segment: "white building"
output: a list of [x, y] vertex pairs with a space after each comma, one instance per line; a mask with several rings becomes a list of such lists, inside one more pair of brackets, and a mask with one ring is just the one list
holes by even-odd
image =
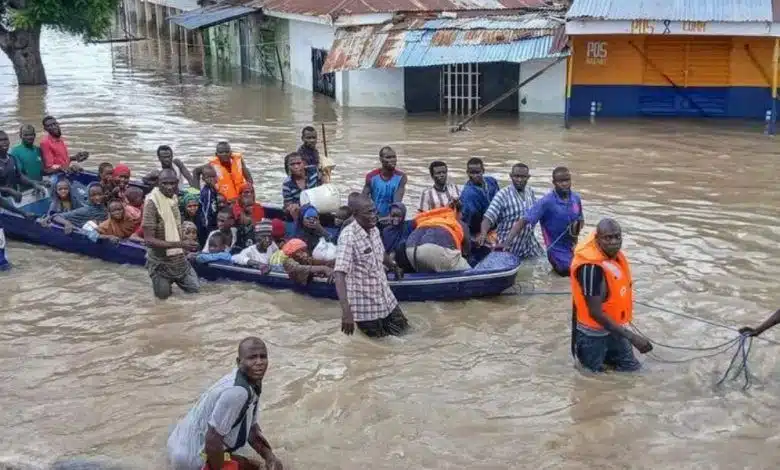
[[298, 87], [332, 96], [341, 106], [403, 109], [409, 112], [438, 112], [468, 114], [499, 97], [514, 86], [554, 62], [541, 81], [536, 79], [495, 107], [498, 111], [564, 114], [567, 64], [561, 58], [567, 55], [562, 6], [554, 9], [547, 1], [538, 0], [537, 9], [545, 8], [545, 12], [530, 12], [527, 0], [433, 0], [437, 10], [422, 10], [421, 1], [407, 0], [261, 0], [243, 4], [216, 4], [171, 18], [173, 22], [187, 28], [207, 29], [213, 53], [234, 65], [255, 69]]

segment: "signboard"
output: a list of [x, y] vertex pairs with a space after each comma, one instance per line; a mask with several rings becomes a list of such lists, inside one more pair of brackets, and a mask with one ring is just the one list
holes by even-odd
[[586, 35], [590, 34], [613, 35], [650, 35], [723, 36], [780, 37], [780, 23], [764, 22], [743, 23], [731, 22], [674, 21], [668, 20], [647, 20], [603, 21], [575, 20], [567, 21], [566, 30], [567, 35]]
[[586, 48], [586, 64], [593, 65], [605, 65], [607, 60], [607, 41], [588, 41]]

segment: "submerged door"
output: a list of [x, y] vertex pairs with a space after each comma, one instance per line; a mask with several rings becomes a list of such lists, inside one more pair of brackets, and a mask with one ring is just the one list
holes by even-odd
[[639, 110], [642, 115], [684, 115], [708, 117], [727, 115], [728, 91], [730, 84], [730, 61], [731, 43], [729, 39], [707, 38], [685, 39], [648, 37], [645, 43], [643, 59], [644, 63], [643, 86], [639, 98]]
[[327, 51], [320, 49], [316, 49], [312, 48], [312, 60], [313, 82], [313, 90], [314, 92], [323, 94], [331, 98], [335, 98], [335, 73], [331, 72], [332, 73], [323, 74], [322, 72], [325, 61], [327, 57]]

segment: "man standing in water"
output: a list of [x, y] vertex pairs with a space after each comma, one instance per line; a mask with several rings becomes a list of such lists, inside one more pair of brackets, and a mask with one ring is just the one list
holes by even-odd
[[530, 208], [522, 218], [514, 224], [507, 238], [507, 243], [511, 243], [514, 238], [528, 227], [532, 227], [538, 222], [540, 223], [548, 254], [548, 260], [557, 274], [563, 277], [569, 276], [574, 247], [584, 223], [581, 198], [579, 194], [571, 190], [571, 172], [565, 167], [558, 167], [553, 170], [552, 178], [554, 189], [539, 200]]
[[160, 299], [166, 299], [172, 294], [172, 283], [177, 284], [184, 292], [195, 293], [199, 292], [199, 279], [194, 269], [185, 256], [185, 250], [193, 252], [198, 249], [198, 241], [182, 240], [181, 233], [181, 217], [177, 200], [178, 177], [172, 169], [167, 169], [160, 172], [157, 186], [147, 195], [144, 205], [142, 223], [145, 242], [147, 246], [146, 266], [152, 281], [155, 296]]
[[191, 188], [199, 189], [199, 185], [197, 180], [193, 176], [184, 164], [179, 158], [174, 158], [172, 148], [167, 145], [160, 145], [157, 150], [157, 156], [162, 170], [171, 169], [184, 178]]
[[83, 151], [78, 153], [71, 159], [67, 145], [65, 141], [62, 137], [61, 129], [56, 119], [51, 116], [46, 116], [42, 121], [43, 126], [48, 135], [41, 139], [40, 146], [44, 169], [43, 170], [44, 174], [51, 174], [63, 171], [76, 172], [81, 170], [80, 166], [70, 160], [82, 162], [88, 159], [89, 154]]
[[13, 156], [20, 171], [31, 180], [36, 181], [41, 181], [43, 174], [43, 165], [40, 147], [35, 145], [36, 132], [32, 125], [22, 125], [19, 134], [21, 141], [8, 152]]
[[335, 285], [342, 311], [342, 332], [348, 335], [353, 334], [355, 325], [369, 337], [381, 337], [389, 335], [400, 335], [408, 329], [408, 322], [390, 288], [383, 265], [395, 272], [397, 280], [403, 277], [403, 273], [396, 263], [386, 254], [377, 226], [377, 213], [374, 203], [366, 195], [359, 195], [352, 200], [350, 206], [353, 212], [354, 222], [344, 226], [339, 237], [334, 272]]
[[393, 202], [402, 202], [405, 192], [407, 177], [402, 171], [396, 169], [397, 161], [397, 156], [395, 151], [391, 147], [387, 146], [380, 149], [379, 156], [381, 167], [371, 171], [366, 175], [364, 188], [362, 194], [371, 198], [374, 203], [379, 217], [387, 217], [390, 211], [390, 207]]
[[[529, 167], [523, 163], [516, 163], [512, 168], [510, 174], [512, 185], [501, 189], [492, 200], [483, 218], [479, 235], [476, 242], [480, 245], [484, 245], [488, 233], [492, 226], [497, 225], [497, 234], [499, 243], [505, 243], [514, 224], [523, 218], [536, 201], [535, 192], [526, 185], [530, 177]], [[531, 258], [541, 255], [543, 251], [533, 232], [533, 226], [526, 225], [521, 234], [513, 240], [511, 244], [506, 244], [506, 249], [520, 258]]]
[[319, 169], [320, 161], [320, 156], [317, 147], [318, 137], [316, 129], [311, 126], [307, 126], [302, 129], [302, 144], [297, 151], [298, 155], [300, 155], [307, 167], [312, 166]]
[[595, 232], [576, 247], [571, 267], [571, 287], [573, 304], [571, 345], [573, 353], [584, 367], [594, 372], [604, 372], [607, 365], [619, 372], [635, 371], [641, 368], [633, 353], [632, 345], [644, 354], [652, 350], [652, 345], [648, 339], [625, 328], [633, 319], [633, 284], [629, 263], [622, 251], [622, 234], [620, 226], [615, 220], [606, 218], [600, 221]]
[[174, 470], [201, 470], [204, 465], [204, 457], [208, 469], [219, 470], [223, 468], [225, 454], [229, 452], [231, 460], [237, 461], [240, 470], [260, 469], [256, 463], [232, 453], [249, 444], [264, 460], [266, 470], [282, 470], [282, 465], [273, 452], [270, 445], [263, 435], [257, 421], [258, 404], [262, 388], [262, 381], [268, 367], [268, 354], [266, 345], [259, 337], [247, 337], [239, 343], [236, 369], [219, 380], [202, 395], [197, 403], [179, 423], [169, 437], [167, 445], [170, 461]]
[[18, 202], [21, 201], [22, 195], [20, 191], [23, 186], [29, 186], [35, 188], [37, 193], [42, 196], [47, 193], [47, 189], [38, 181], [33, 181], [20, 171], [16, 164], [15, 160], [9, 153], [10, 140], [6, 132], [0, 130], [0, 197], [6, 196], [10, 196]]
[[434, 186], [422, 192], [418, 212], [426, 212], [437, 208], [448, 207], [460, 198], [460, 190], [457, 185], [453, 184], [447, 182], [448, 172], [448, 168], [446, 163], [442, 161], [433, 161], [429, 167], [430, 175], [434, 182]]

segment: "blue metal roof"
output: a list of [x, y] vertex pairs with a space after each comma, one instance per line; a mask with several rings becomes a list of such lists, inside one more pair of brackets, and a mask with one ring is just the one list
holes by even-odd
[[194, 10], [188, 11], [178, 15], [167, 18], [168, 21], [188, 29], [198, 29], [211, 27], [223, 23], [248, 15], [260, 9], [241, 5], [217, 4]]
[[773, 22], [773, 0], [608, 0], [575, 0], [566, 15], [567, 19], [626, 20], [659, 20], [682, 21], [720, 22]]
[[455, 43], [448, 46], [437, 46], [432, 44], [431, 40], [433, 36], [432, 32], [427, 32], [418, 40], [407, 40], [401, 52], [395, 62], [395, 67], [418, 67], [465, 63], [513, 62], [520, 63], [530, 60], [566, 56], [568, 52], [550, 53], [554, 39], [553, 35], [526, 39], [507, 44], [465, 44], [461, 33], [457, 33]]

